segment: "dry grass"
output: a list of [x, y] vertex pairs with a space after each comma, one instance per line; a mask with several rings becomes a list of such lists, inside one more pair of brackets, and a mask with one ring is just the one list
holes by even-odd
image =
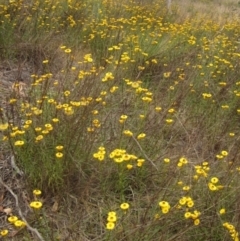
[[210, 19], [218, 23], [222, 24], [226, 23], [230, 21], [239, 19], [240, 13], [240, 4], [238, 1], [234, 0], [222, 0], [218, 1], [206, 0], [197, 1], [189, 0], [184, 1], [184, 3], [177, 0], [173, 1], [173, 5], [176, 5], [179, 10], [179, 16], [180, 20], [184, 21], [186, 19], [191, 19], [194, 15], [194, 18], [204, 19], [205, 18]]

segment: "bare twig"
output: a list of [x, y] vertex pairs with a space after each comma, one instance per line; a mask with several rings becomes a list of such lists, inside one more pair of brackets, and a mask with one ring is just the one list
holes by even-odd
[[30, 226], [24, 217], [24, 216], [19, 206], [19, 203], [17, 195], [13, 192], [11, 188], [3, 182], [2, 178], [0, 176], [0, 184], [4, 186], [8, 191], [9, 192], [10, 192], [13, 197], [14, 197], [16, 206], [18, 211], [18, 213], [22, 220], [26, 225], [26, 226], [30, 232], [31, 232], [37, 236], [40, 241], [45, 241], [42, 236], [38, 231], [38, 230]]
[[132, 136], [133, 139], [136, 143], [144, 156], [155, 168], [157, 171], [158, 169], [157, 167], [152, 160], [148, 157], [142, 148], [140, 144], [134, 136]]
[[21, 176], [23, 176], [24, 172], [23, 174], [23, 170], [22, 172], [16, 164], [15, 159], [13, 154], [11, 157], [11, 165], [12, 167], [16, 172], [18, 174]]

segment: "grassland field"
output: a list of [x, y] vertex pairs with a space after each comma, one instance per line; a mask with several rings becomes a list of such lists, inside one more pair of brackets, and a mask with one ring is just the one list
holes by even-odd
[[36, 0], [0, 0], [0, 240], [23, 241], [190, 241], [238, 241], [240, 226], [240, 31], [240, 2], [235, 0], [187, 0], [183, 1], [173, 0], [168, 9], [166, 0], [124, 0], [120, 2], [109, 0]]

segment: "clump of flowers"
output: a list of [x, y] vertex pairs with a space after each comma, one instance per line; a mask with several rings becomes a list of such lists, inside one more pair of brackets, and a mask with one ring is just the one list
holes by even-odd
[[62, 145], [59, 145], [55, 147], [55, 148], [57, 152], [55, 154], [56, 158], [60, 159], [61, 158], [63, 157], [63, 153], [62, 152], [64, 148]]
[[[138, 160], [139, 160], [137, 156], [136, 156], [132, 154], [127, 153], [127, 151], [123, 149], [116, 149], [112, 151], [109, 156], [114, 162], [119, 163], [133, 161]], [[140, 161], [141, 162], [143, 163], [145, 161]], [[130, 168], [126, 167], [129, 169], [132, 169]], [[138, 163], [140, 162], [138, 161]]]
[[126, 115], [121, 115], [119, 121], [122, 125], [127, 119], [129, 117]]
[[216, 156], [217, 159], [223, 159], [223, 158], [228, 156], [228, 152], [226, 150], [222, 150], [224, 151], [220, 151], [222, 152], [218, 154]]
[[116, 212], [112, 211], [108, 213], [106, 228], [106, 229], [111, 230], [113, 230], [115, 228], [115, 224], [117, 220], [117, 217]]
[[111, 72], [107, 72], [103, 78], [102, 77], [102, 82], [106, 82], [110, 80], [113, 80], [114, 78], [113, 74]]
[[209, 190], [213, 191], [217, 191], [223, 189], [223, 186], [222, 185], [218, 185], [219, 181], [220, 180], [216, 177], [212, 177], [210, 180], [210, 183], [209, 181], [208, 186]]
[[99, 160], [99, 161], [103, 161], [105, 157], [106, 152], [105, 147], [101, 146], [98, 148], [98, 152], [94, 153], [93, 156], [95, 158]]
[[202, 165], [198, 165], [194, 166], [195, 168], [196, 175], [195, 173], [194, 178], [195, 179], [197, 180], [199, 177], [207, 177], [208, 175], [208, 171], [209, 173], [210, 168], [208, 164], [208, 162], [203, 162]]
[[170, 210], [171, 206], [170, 205], [167, 201], [161, 201], [160, 200], [159, 205], [163, 214], [167, 214]]
[[196, 225], [196, 226], [200, 224], [200, 220], [199, 217], [201, 214], [202, 213], [196, 210], [192, 211], [194, 212], [188, 212], [190, 211], [185, 212], [184, 217], [187, 219], [192, 219], [194, 221], [194, 225]]
[[188, 197], [185, 196], [183, 197], [179, 200], [179, 204], [182, 206], [186, 206], [186, 207], [190, 208], [194, 206], [194, 202], [191, 197], [187, 196]]
[[187, 164], [188, 162], [188, 161], [185, 157], [181, 157], [178, 162], [177, 165], [178, 167], [182, 167], [182, 166]]
[[26, 225], [24, 221], [20, 220], [19, 220], [17, 216], [11, 215], [12, 216], [8, 217], [8, 221], [16, 227], [21, 228], [21, 227], [25, 227]]
[[230, 223], [228, 222], [224, 222], [223, 224], [223, 228], [224, 226], [228, 231], [230, 235], [232, 238], [232, 240], [237, 241], [239, 241], [239, 234], [236, 230], [234, 226]]
[[34, 209], [40, 209], [42, 206], [43, 205], [41, 201], [38, 200], [38, 196], [41, 195], [42, 192], [40, 191], [42, 190], [36, 189], [34, 191], [33, 189], [34, 202], [33, 200], [30, 204], [30, 207]]

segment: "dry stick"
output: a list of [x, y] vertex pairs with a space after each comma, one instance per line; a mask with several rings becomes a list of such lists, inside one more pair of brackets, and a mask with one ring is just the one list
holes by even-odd
[[24, 217], [22, 212], [19, 206], [19, 203], [17, 195], [13, 192], [11, 188], [4, 183], [1, 177], [0, 178], [0, 184], [4, 186], [11, 194], [14, 197], [17, 209], [18, 209], [18, 213], [19, 215], [26, 225], [28, 229], [29, 230], [37, 236], [40, 241], [45, 241], [42, 236], [38, 231], [37, 229], [31, 227], [28, 223]]
[[144, 156], [156, 169], [157, 171], [158, 169], [157, 167], [153, 162], [145, 153], [140, 144], [134, 136], [132, 136], [133, 139], [136, 143]]

